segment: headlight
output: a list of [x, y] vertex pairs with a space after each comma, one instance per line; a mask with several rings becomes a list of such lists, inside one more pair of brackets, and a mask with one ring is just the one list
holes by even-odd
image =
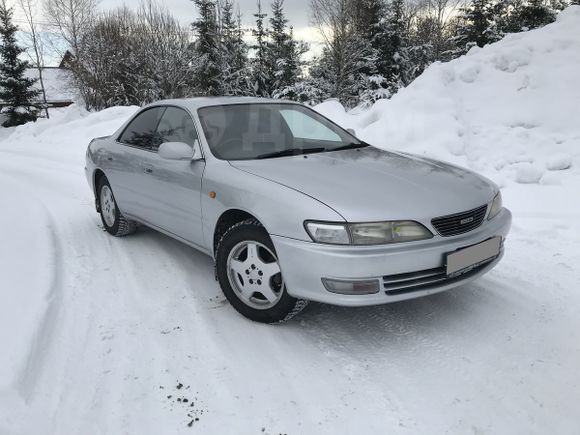
[[403, 242], [414, 241], [428, 239], [433, 237], [432, 233], [422, 225], [416, 222], [410, 221], [388, 221], [386, 222], [360, 223], [354, 224], [341, 224], [314, 222], [306, 222], [305, 226], [313, 241], [321, 243], [363, 245], [372, 245]]
[[503, 207], [502, 201], [502, 197], [501, 192], [498, 192], [494, 199], [493, 199], [488, 217], [488, 220], [493, 219], [500, 212]]

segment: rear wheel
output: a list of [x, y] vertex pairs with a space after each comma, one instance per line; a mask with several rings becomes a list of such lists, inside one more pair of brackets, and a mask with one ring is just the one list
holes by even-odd
[[106, 231], [115, 236], [119, 237], [133, 234], [137, 228], [137, 223], [124, 217], [120, 211], [115, 200], [111, 187], [108, 181], [105, 177], [102, 177], [99, 183], [98, 192], [99, 204], [99, 208], [101, 219]]
[[274, 246], [268, 234], [256, 219], [249, 219], [234, 225], [226, 231], [218, 244], [216, 255], [216, 271], [219, 283], [227, 299], [236, 310], [249, 319], [264, 323], [276, 323], [288, 320], [298, 313], [307, 305], [307, 301], [294, 298], [288, 294], [284, 281]]

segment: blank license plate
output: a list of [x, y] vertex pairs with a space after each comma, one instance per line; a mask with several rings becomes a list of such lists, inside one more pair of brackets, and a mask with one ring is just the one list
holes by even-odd
[[459, 272], [466, 272], [483, 262], [497, 256], [500, 253], [501, 237], [495, 237], [479, 244], [468, 247], [447, 255], [447, 264], [446, 271], [447, 275], [453, 275]]

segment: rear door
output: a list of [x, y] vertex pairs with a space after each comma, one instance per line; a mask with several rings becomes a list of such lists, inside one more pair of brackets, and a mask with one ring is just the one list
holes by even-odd
[[157, 128], [165, 108], [157, 106], [143, 110], [133, 118], [117, 139], [117, 145], [107, 158], [109, 165], [107, 175], [117, 202], [123, 213], [136, 218], [147, 221], [149, 216], [151, 198], [147, 191], [143, 188], [144, 178], [152, 156], [156, 154], [160, 139], [157, 133]]
[[[145, 180], [142, 186], [146, 193], [148, 208], [148, 222], [185, 240], [201, 247], [203, 243], [201, 212], [201, 194], [202, 178], [205, 165], [205, 160], [169, 160], [161, 158], [157, 153], [158, 144], [154, 151], [143, 160], [147, 170], [143, 172]], [[180, 142], [188, 144], [191, 148], [193, 153], [194, 142], [198, 139], [197, 131], [191, 117], [187, 111], [181, 108], [173, 106], [167, 106], [158, 124], [155, 136], [158, 140], [157, 144], [168, 142]]]

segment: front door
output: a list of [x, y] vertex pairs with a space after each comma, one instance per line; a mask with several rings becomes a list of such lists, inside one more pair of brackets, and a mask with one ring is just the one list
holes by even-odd
[[[201, 194], [202, 178], [205, 165], [205, 160], [169, 160], [159, 157], [156, 148], [154, 153], [149, 154], [143, 161], [143, 187], [149, 209], [146, 213], [149, 217], [148, 222], [189, 242], [202, 247], [203, 243], [201, 204]], [[159, 144], [167, 142], [182, 142], [191, 146], [193, 155], [194, 142], [198, 139], [197, 133], [191, 117], [187, 111], [178, 107], [168, 106], [163, 113], [157, 127], [156, 134]]]
[[148, 220], [149, 201], [146, 190], [143, 189], [144, 177], [144, 168], [145, 162], [150, 160], [152, 156], [156, 154], [160, 139], [156, 137], [156, 131], [161, 117], [166, 108], [156, 106], [142, 111], [133, 118], [117, 139], [117, 146], [112, 149], [107, 159], [108, 166], [106, 172], [118, 205], [123, 214], [142, 220]]

